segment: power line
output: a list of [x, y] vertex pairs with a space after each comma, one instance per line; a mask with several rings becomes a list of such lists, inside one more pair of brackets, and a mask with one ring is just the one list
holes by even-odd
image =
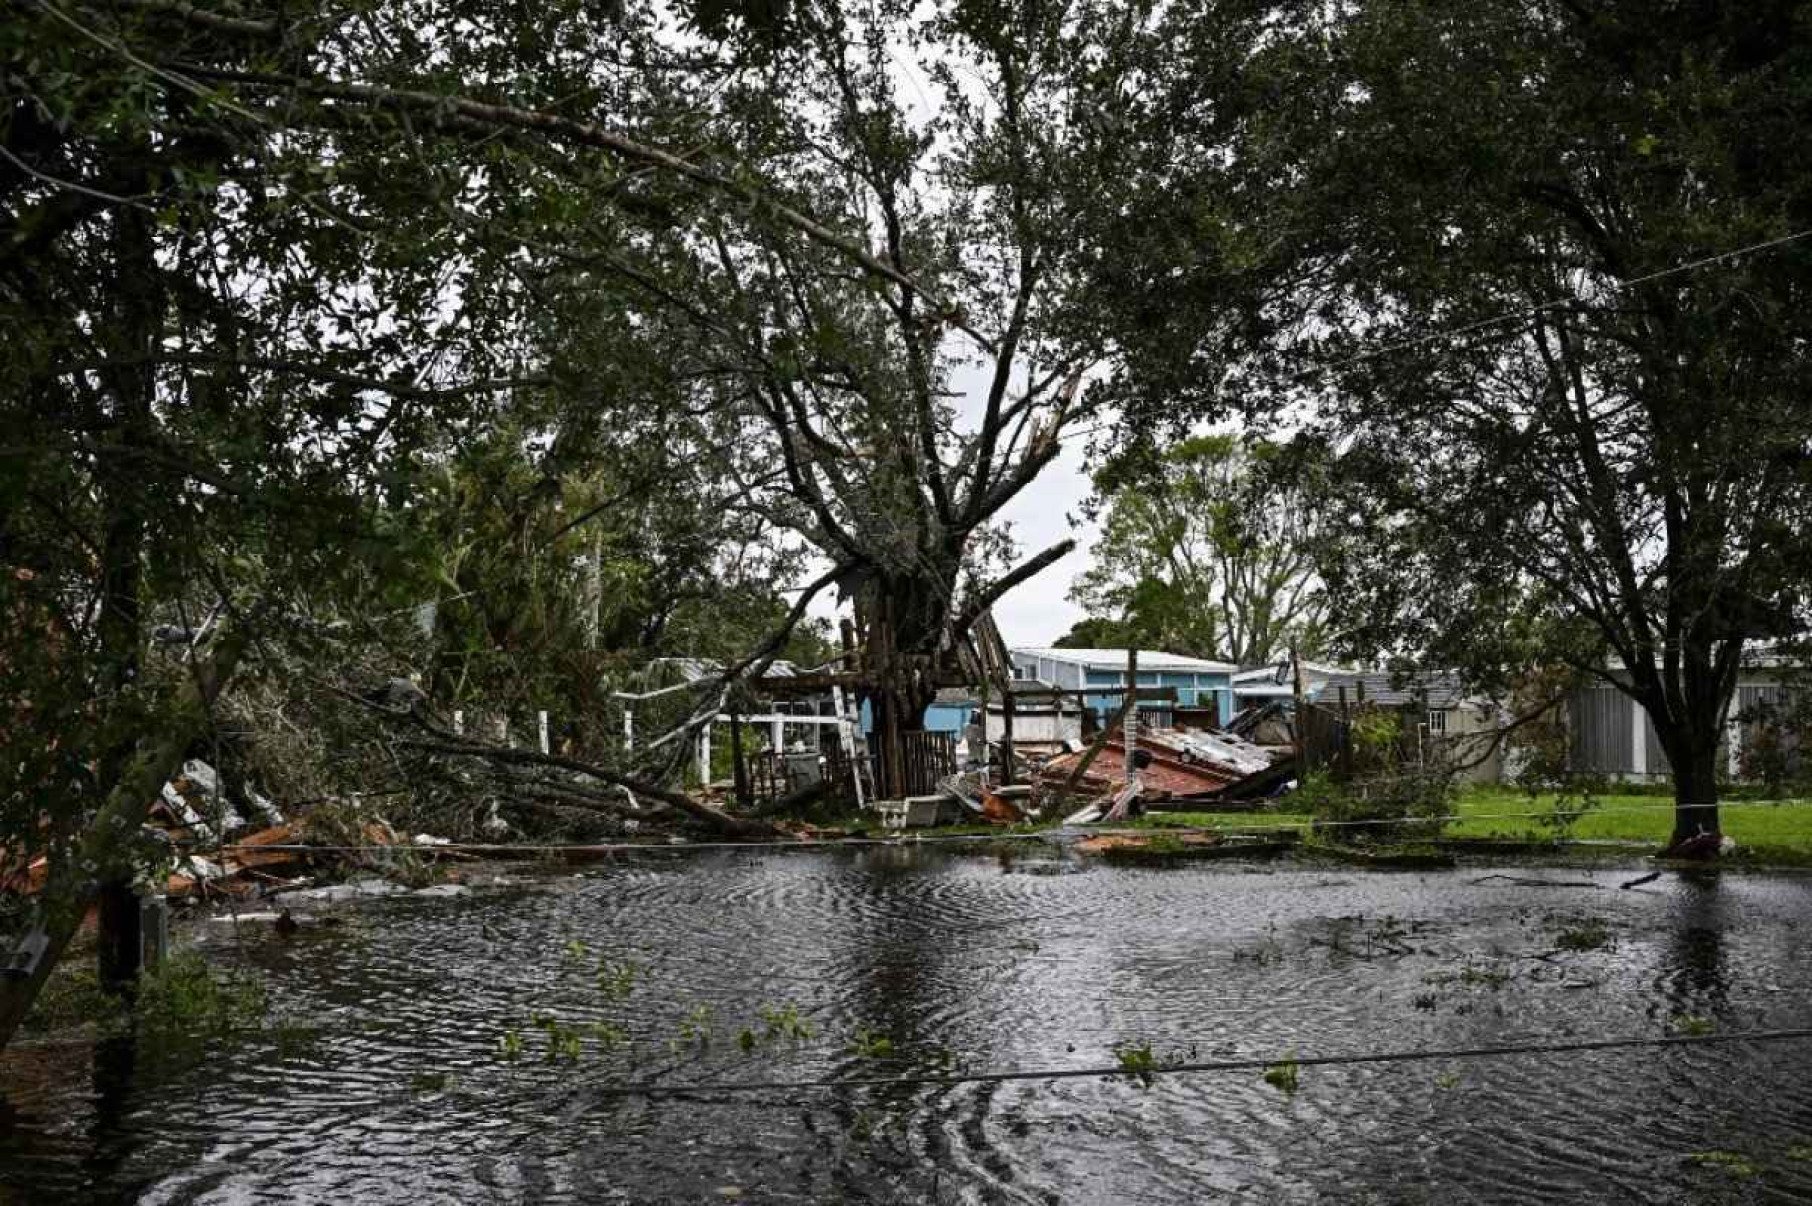
[[[1450, 329], [1392, 343], [1319, 367], [1329, 369], [1339, 369], [1396, 352], [1460, 337], [1550, 310], [1580, 304], [1578, 297], [1555, 297], [1528, 307], [1521, 307]], [[1646, 283], [1783, 246], [1812, 236], [1812, 227], [1785, 235], [1702, 257], [1629, 279], [1609, 282], [1612, 289], [1625, 290]]]
[[[1519, 1057], [1615, 1050], [1726, 1045], [1812, 1039], [1812, 1026], [1708, 1035], [1626, 1036], [1556, 1042], [1348, 1053], [1317, 1056], [1256, 1057], [1161, 1064], [1152, 1068], [1152, 1074], [1202, 1074], [1262, 1071], [1285, 1064], [1303, 1067], [1355, 1066], [1447, 1060]], [[606, 1098], [652, 1098], [699, 1094], [729, 1094], [856, 1089], [890, 1089], [1126, 1076], [1136, 1074], [1119, 1065], [1076, 1068], [1017, 1069], [891, 1077], [857, 1077], [756, 1081], [711, 1081], [674, 1084], [646, 1083], [599, 1086], [589, 1091]]]

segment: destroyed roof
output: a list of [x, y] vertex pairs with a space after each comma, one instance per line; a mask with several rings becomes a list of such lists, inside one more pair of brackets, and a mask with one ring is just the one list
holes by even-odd
[[[1125, 671], [1128, 651], [1124, 648], [1015, 647], [1012, 651], [1015, 656], [1033, 657], [1081, 665], [1088, 669], [1099, 670]], [[1162, 651], [1139, 649], [1138, 654], [1138, 668], [1142, 671], [1167, 671], [1229, 674], [1237, 668], [1231, 664]]]
[[[1137, 773], [1148, 793], [1159, 798], [1196, 798], [1229, 795], [1241, 788], [1257, 789], [1290, 770], [1286, 757], [1229, 733], [1178, 729], [1140, 729], [1137, 746], [1151, 755], [1151, 763]], [[1126, 754], [1122, 738], [1110, 736], [1084, 775], [1081, 784], [1088, 791], [1103, 792], [1125, 778]], [[1082, 755], [1076, 752], [1051, 760], [1040, 774], [1048, 782], [1062, 782]]]

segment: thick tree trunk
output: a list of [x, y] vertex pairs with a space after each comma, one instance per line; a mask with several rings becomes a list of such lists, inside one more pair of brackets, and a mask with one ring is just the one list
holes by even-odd
[[[119, 362], [105, 372], [114, 403], [112, 442], [125, 447], [153, 447], [157, 428], [152, 409], [156, 393], [155, 354], [162, 332], [164, 300], [150, 217], [124, 210], [117, 215], [114, 245], [123, 278], [115, 336], [120, 341]], [[110, 699], [128, 698], [139, 686], [144, 604], [144, 563], [147, 528], [144, 499], [147, 483], [117, 474], [102, 477], [100, 495], [105, 518], [98, 622], [102, 682]], [[130, 991], [139, 969], [140, 929], [133, 868], [126, 864], [100, 884], [98, 975], [102, 987], [121, 994]], [[137, 745], [138, 733], [123, 733], [97, 757], [97, 779], [110, 792], [119, 781]]]
[[1717, 766], [1717, 745], [1714, 728], [1713, 732], [1685, 735], [1670, 751], [1674, 781], [1675, 821], [1669, 847], [1675, 847], [1688, 840], [1720, 832], [1719, 824]]
[[948, 598], [928, 579], [896, 577], [873, 581], [856, 604], [863, 654], [862, 669], [872, 685], [865, 692], [873, 723], [869, 743], [874, 760], [877, 797], [898, 798], [907, 793], [908, 784], [901, 734], [922, 731], [925, 711], [935, 699], [940, 659], [951, 652], [939, 648], [939, 639], [952, 612]]
[[7, 1045], [105, 882], [130, 882], [133, 874], [133, 841], [142, 826], [146, 807], [180, 765], [190, 743], [209, 726], [209, 707], [235, 669], [244, 641], [236, 632], [223, 633], [210, 661], [185, 688], [162, 732], [144, 742], [122, 772], [112, 791], [87, 825], [75, 848], [53, 866], [51, 880], [38, 899], [38, 936], [27, 967], [14, 963], [0, 978], [0, 1051]]

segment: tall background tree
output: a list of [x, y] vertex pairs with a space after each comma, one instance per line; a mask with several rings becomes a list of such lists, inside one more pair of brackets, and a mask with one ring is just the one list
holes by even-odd
[[1293, 648], [1304, 657], [1320, 651], [1325, 605], [1315, 568], [1305, 479], [1268, 472], [1275, 448], [1229, 436], [1193, 437], [1158, 451], [1146, 448], [1121, 456], [1097, 477], [1095, 484], [1108, 506], [1089, 570], [1075, 581], [1071, 595], [1094, 619], [1111, 622], [1136, 613], [1150, 639], [1166, 650], [1245, 665], [1265, 664]]
[[[1411, 652], [1501, 684], [1516, 668], [1554, 657], [1632, 696], [1652, 719], [1674, 773], [1677, 840], [1717, 829], [1717, 753], [1723, 718], [1746, 650], [1803, 629], [1812, 497], [1806, 302], [1812, 279], [1812, 175], [1794, 149], [1812, 109], [1812, 45], [1801, 4], [1492, 2], [1460, 8], [1418, 0], [1379, 0], [1359, 5], [1183, 5], [1151, 43], [1166, 65], [1144, 128], [1173, 140], [1145, 192], [1200, 202], [1131, 213], [1168, 306], [1163, 323], [1140, 325], [1130, 304], [1115, 324], [1144, 349], [1126, 404], [1135, 421], [1190, 397], [1185, 413], [1217, 409], [1236, 396], [1253, 411], [1286, 417], [1348, 505], [1326, 569], [1329, 589], [1370, 651]], [[1170, 256], [1190, 231], [1203, 246], [1193, 267]]]

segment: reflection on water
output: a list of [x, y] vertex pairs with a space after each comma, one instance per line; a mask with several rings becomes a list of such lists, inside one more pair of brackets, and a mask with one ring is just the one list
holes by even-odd
[[[1160, 1076], [1148, 1090], [1122, 1077], [637, 1099], [603, 1091], [626, 1082], [790, 1079], [969, 1069], [1111, 1066], [1116, 1043], [1149, 1043], [1157, 1057], [1248, 1058], [1663, 1033], [1684, 1014], [1726, 1030], [1804, 1025], [1812, 880], [1791, 876], [1666, 877], [1647, 891], [1616, 891], [1626, 872], [1575, 873], [1599, 888], [1536, 887], [1466, 872], [1337, 875], [1307, 867], [1084, 868], [1038, 847], [1007, 861], [901, 848], [853, 852], [641, 855], [594, 871], [453, 898], [373, 900], [342, 908], [347, 924], [294, 937], [207, 926], [211, 958], [257, 965], [286, 1015], [313, 1036], [262, 1036], [182, 1062], [150, 1060], [126, 1041], [28, 1045], [0, 1061], [0, 1202], [726, 1201], [1035, 1202], [1594, 1200], [1689, 1202], [1811, 1195], [1812, 1044], [1731, 1045], [1305, 1070], [1293, 1096], [1252, 1075]], [[1743, 1153], [1753, 1177], [1687, 1159], [1710, 1149]], [[548, 1062], [549, 1028], [580, 1042], [580, 1060]], [[642, 969], [626, 996], [608, 988], [599, 964]], [[520, 1035], [521, 1059], [498, 1054], [509, 1033]]]

